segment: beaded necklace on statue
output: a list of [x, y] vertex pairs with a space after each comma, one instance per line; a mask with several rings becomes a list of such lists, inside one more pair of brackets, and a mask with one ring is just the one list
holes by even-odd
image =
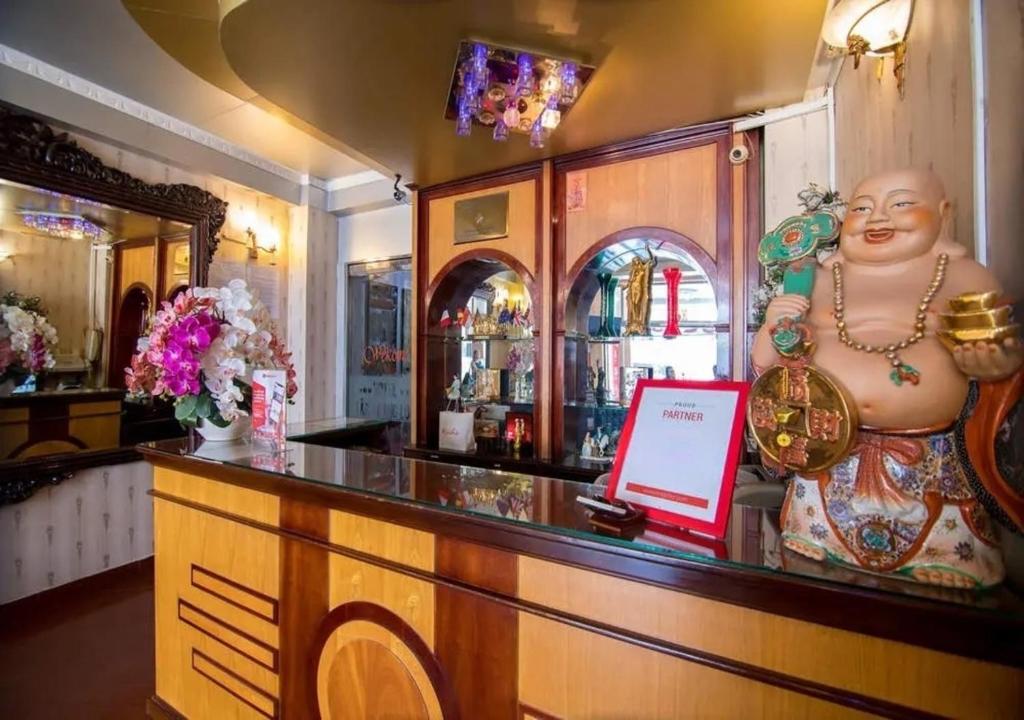
[[884, 345], [874, 345], [857, 342], [850, 337], [847, 330], [844, 312], [843, 284], [841, 263], [835, 262], [833, 266], [833, 281], [834, 293], [833, 297], [834, 315], [840, 341], [851, 349], [861, 352], [883, 354], [893, 368], [889, 376], [891, 381], [898, 386], [902, 385], [905, 381], [917, 386], [920, 379], [920, 372], [903, 361], [900, 356], [900, 352], [923, 339], [925, 334], [927, 311], [934, 297], [943, 284], [949, 255], [943, 253], [938, 255], [932, 279], [917, 308], [913, 333], [904, 340]]

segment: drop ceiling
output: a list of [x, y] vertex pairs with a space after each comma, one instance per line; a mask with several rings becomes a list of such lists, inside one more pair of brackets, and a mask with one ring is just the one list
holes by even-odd
[[[424, 186], [534, 160], [693, 124], [741, 115], [803, 99], [827, 0], [416, 0], [222, 0], [123, 0], [137, 22], [168, 53], [203, 78], [237, 97], [252, 93], [310, 131]], [[469, 37], [575, 59], [598, 66], [591, 84], [543, 150], [532, 150], [523, 136], [499, 145], [478, 128], [469, 139], [455, 137], [453, 122], [442, 117], [458, 42]]]
[[[329, 138], [303, 127], [301, 122], [260, 97], [258, 93], [238, 82], [225, 88], [204, 79], [161, 49], [139, 26], [119, 0], [4, 0], [0, 9], [0, 43], [195, 126], [295, 172], [332, 180], [368, 170], [366, 162], [347, 153]], [[191, 37], [203, 30], [202, 22], [188, 20], [208, 4], [176, 0], [176, 31]], [[208, 24], [212, 39], [216, 42], [216, 2], [212, 2], [213, 18]], [[73, 125], [75, 118], [64, 118]]]

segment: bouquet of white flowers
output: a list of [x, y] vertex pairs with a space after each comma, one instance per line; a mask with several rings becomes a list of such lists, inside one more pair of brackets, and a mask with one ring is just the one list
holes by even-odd
[[52, 348], [56, 346], [58, 339], [56, 329], [49, 324], [37, 298], [25, 298], [15, 293], [7, 293], [0, 301], [0, 383], [12, 380], [16, 382], [54, 366]]

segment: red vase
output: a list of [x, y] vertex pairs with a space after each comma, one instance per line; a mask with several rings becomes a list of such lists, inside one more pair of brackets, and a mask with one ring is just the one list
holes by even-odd
[[678, 290], [682, 273], [678, 267], [670, 267], [663, 270], [663, 274], [667, 285], [667, 316], [666, 325], [663, 336], [667, 338], [675, 337], [679, 335], [680, 331], [678, 319]]

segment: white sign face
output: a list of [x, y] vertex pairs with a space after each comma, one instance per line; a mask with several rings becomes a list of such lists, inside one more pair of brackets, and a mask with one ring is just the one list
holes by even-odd
[[652, 519], [719, 535], [724, 533], [735, 475], [747, 388], [743, 383], [707, 383], [641, 380], [639, 384], [623, 434], [610, 488], [614, 498], [645, 508]]

